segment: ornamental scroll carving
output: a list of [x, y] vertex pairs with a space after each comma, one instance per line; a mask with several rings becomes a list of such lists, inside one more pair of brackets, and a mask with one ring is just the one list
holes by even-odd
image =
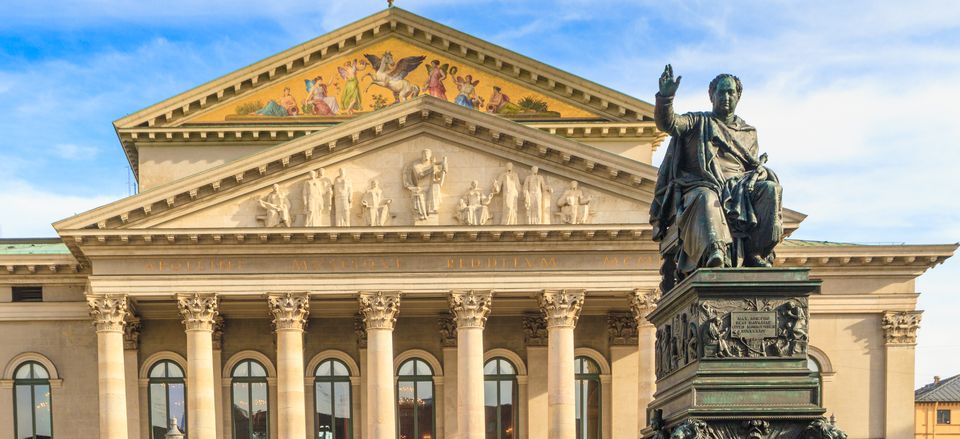
[[483, 328], [490, 313], [490, 305], [492, 298], [492, 292], [488, 290], [467, 290], [465, 291], [453, 291], [449, 299], [450, 308], [458, 328]]
[[388, 292], [379, 291], [375, 292], [361, 292], [359, 296], [360, 311], [362, 315], [366, 330], [375, 329], [393, 329], [396, 321], [396, 317], [399, 310], [400, 296], [400, 292]]
[[636, 346], [638, 342], [638, 330], [637, 321], [632, 313], [618, 312], [611, 312], [607, 317], [609, 341], [611, 345], [623, 345]]
[[657, 303], [661, 296], [660, 289], [650, 291], [636, 290], [629, 296], [631, 310], [638, 324], [642, 325], [649, 324], [645, 317], [656, 309]]
[[203, 330], [212, 331], [216, 319], [219, 315], [217, 295], [211, 294], [184, 294], [177, 296], [178, 307], [181, 315], [183, 318], [182, 322], [186, 327], [187, 330]]
[[922, 311], [888, 311], [884, 313], [881, 323], [881, 326], [884, 331], [886, 343], [891, 344], [915, 344], [917, 339], [917, 332], [919, 328], [922, 315]]
[[93, 318], [97, 331], [122, 331], [129, 311], [127, 297], [124, 295], [108, 295], [89, 295], [87, 298], [90, 316]]
[[571, 327], [575, 327], [581, 312], [585, 295], [584, 290], [580, 290], [564, 289], [565, 290], [545, 290], [539, 297], [539, 305], [546, 318], [546, 323], [548, 328]]
[[438, 327], [441, 337], [441, 347], [457, 347], [457, 325], [451, 312], [446, 314], [442, 314], [438, 319]]
[[280, 293], [268, 295], [268, 304], [270, 311], [273, 316], [273, 326], [276, 331], [289, 330], [297, 330], [301, 331], [305, 329], [308, 322], [310, 308], [308, 295], [305, 293]]
[[545, 318], [539, 314], [526, 314], [522, 316], [522, 327], [524, 335], [524, 341], [527, 346], [547, 346], [548, 342], [548, 332]]
[[750, 419], [745, 421], [729, 420], [705, 420], [689, 418], [669, 429], [662, 418], [662, 411], [658, 409], [654, 413], [649, 426], [653, 432], [651, 439], [722, 439], [733, 438], [756, 439], [846, 439], [847, 435], [833, 423], [822, 418], [816, 419], [811, 422], [785, 419], [770, 420], [760, 419]]

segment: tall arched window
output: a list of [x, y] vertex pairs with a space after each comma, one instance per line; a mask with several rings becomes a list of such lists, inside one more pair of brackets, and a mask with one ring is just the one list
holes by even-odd
[[351, 385], [348, 367], [342, 362], [331, 358], [320, 363], [315, 372], [315, 422], [318, 439], [352, 439], [351, 406]]
[[267, 374], [265, 368], [258, 362], [254, 360], [243, 360], [236, 365], [232, 371], [233, 439], [265, 439], [269, 437], [268, 420], [268, 393]]
[[14, 422], [17, 439], [26, 438], [52, 438], [51, 389], [48, 372], [39, 362], [29, 361], [19, 365], [14, 374]]
[[823, 385], [821, 372], [821, 368], [818, 362], [812, 357], [808, 356], [808, 360], [807, 362], [808, 368], [811, 372], [811, 377], [815, 378], [818, 383], [816, 395], [816, 401], [817, 405], [822, 405], [822, 393]]
[[163, 439], [168, 430], [168, 423], [170, 418], [176, 418], [178, 422], [178, 427], [187, 435], [185, 392], [184, 372], [177, 363], [169, 360], [162, 360], [152, 366], [149, 372], [149, 383], [148, 396], [150, 403], [150, 439]]
[[434, 394], [433, 371], [425, 361], [418, 359], [410, 359], [401, 364], [398, 370], [398, 409], [399, 439], [431, 439], [435, 438], [434, 429]]
[[596, 363], [591, 359], [582, 356], [575, 359], [576, 396], [576, 430], [578, 439], [601, 439], [601, 417], [600, 410], [601, 394], [600, 371]]
[[485, 377], [484, 384], [486, 439], [514, 439], [516, 435], [516, 426], [518, 399], [516, 371], [514, 365], [504, 358], [493, 358], [484, 365], [484, 373]]

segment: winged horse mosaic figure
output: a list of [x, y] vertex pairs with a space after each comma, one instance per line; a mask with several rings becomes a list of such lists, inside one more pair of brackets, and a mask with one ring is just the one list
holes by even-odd
[[376, 85], [389, 89], [393, 94], [396, 102], [402, 102], [418, 96], [420, 92], [420, 88], [404, 78], [412, 71], [419, 67], [427, 56], [411, 56], [403, 58], [395, 62], [392, 53], [387, 51], [380, 57], [370, 54], [363, 55], [370, 62], [375, 72], [366, 74], [363, 78], [370, 76], [373, 82], [366, 87], [367, 92], [371, 86]]

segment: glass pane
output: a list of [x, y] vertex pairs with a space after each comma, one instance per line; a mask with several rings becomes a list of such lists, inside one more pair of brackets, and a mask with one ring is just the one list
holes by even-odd
[[809, 370], [813, 372], [819, 372], [820, 370], [819, 366], [815, 360], [811, 358], [808, 357], [807, 363], [808, 367]]
[[153, 378], [164, 377], [165, 375], [165, 366], [164, 362], [159, 362], [154, 365], [150, 370], [149, 377]]
[[497, 393], [497, 381], [493, 380], [489, 381], [484, 381], [484, 398], [485, 406], [492, 407], [496, 407], [498, 399]]
[[515, 370], [512, 364], [506, 360], [500, 360], [500, 375], [515, 375]]
[[233, 377], [249, 377], [249, 361], [243, 361], [234, 368]]
[[[151, 438], [163, 438], [167, 430], [167, 393], [165, 384], [152, 383], [149, 390], [150, 396], [150, 412]], [[159, 369], [155, 365], [154, 370]]]
[[401, 365], [399, 369], [398, 375], [407, 376], [414, 375], [414, 366], [415, 360], [409, 360]]
[[[34, 385], [34, 410], [36, 427], [35, 436], [38, 438], [49, 438], [51, 435], [51, 423], [50, 390], [49, 385]], [[41, 367], [37, 366], [35, 372], [43, 371]]]
[[253, 438], [258, 439], [266, 439], [268, 430], [268, 408], [267, 383], [251, 383], [252, 397], [251, 405], [252, 403]]
[[[410, 381], [400, 381], [398, 384], [398, 416], [400, 439], [414, 439], [414, 383]], [[412, 369], [412, 363], [407, 363]]]
[[318, 367], [315, 374], [317, 376], [331, 376], [331, 361], [323, 361]]
[[250, 377], [266, 377], [267, 375], [265, 370], [263, 366], [257, 362], [250, 362]]
[[[179, 428], [183, 433], [187, 433], [186, 413], [185, 390], [185, 385], [181, 383], [173, 383], [167, 385], [169, 396], [169, 402], [170, 412], [167, 417], [172, 417], [177, 419], [177, 423]], [[171, 364], [169, 370], [172, 371], [178, 369], [175, 365]]]
[[29, 438], [33, 437], [33, 427], [32, 394], [30, 385], [16, 385], [15, 393], [16, 405], [15, 412], [17, 428], [17, 439]]
[[315, 399], [318, 439], [333, 439], [333, 403], [331, 391], [332, 384], [328, 382], [318, 382], [315, 386]]
[[341, 362], [337, 361], [333, 361], [333, 375], [338, 376], [349, 376], [348, 368]]
[[428, 366], [426, 362], [419, 360], [415, 360], [416, 368], [416, 375], [423, 376], [432, 376], [432, 369]]
[[505, 380], [500, 382], [500, 425], [501, 439], [514, 439], [514, 401], [513, 382]]
[[583, 365], [583, 373], [588, 374], [599, 374], [599, 369], [594, 361], [586, 358], [584, 358]]
[[168, 377], [173, 378], [184, 378], [183, 372], [179, 365], [172, 362], [168, 362], [167, 369]]
[[[485, 416], [485, 439], [498, 439], [497, 435], [499, 427], [497, 420], [497, 416], [498, 406], [497, 387], [498, 381], [484, 381], [484, 388]], [[490, 361], [489, 365], [494, 363]]]
[[25, 363], [19, 367], [15, 375], [15, 379], [31, 379], [31, 363]]
[[587, 395], [586, 408], [587, 434], [585, 439], [600, 439], [600, 387], [599, 382], [593, 380], [589, 380], [584, 383], [586, 383], [585, 390]]
[[416, 439], [433, 439], [434, 404], [433, 397], [433, 387], [432, 383], [426, 382], [421, 382], [416, 385], [417, 395], [417, 412], [418, 434]]
[[334, 384], [335, 426], [336, 435], [334, 439], [345, 439], [349, 437], [351, 415], [350, 392], [350, 382], [338, 382]]
[[497, 360], [494, 359], [487, 362], [484, 366], [484, 374], [487, 375], [496, 375], [497, 373]]
[[585, 380], [577, 380], [575, 386], [575, 413], [577, 437], [579, 439], [583, 439], [585, 436], [585, 423], [584, 419], [585, 407], [584, 393], [585, 385]]
[[33, 374], [33, 378], [38, 379], [49, 379], [49, 375], [46, 370], [42, 365], [35, 363], [32, 364]]
[[235, 437], [242, 438], [250, 438], [250, 433], [249, 425], [250, 417], [250, 405], [248, 400], [249, 396], [249, 385], [246, 383], [233, 383], [232, 387], [233, 391], [233, 420]]

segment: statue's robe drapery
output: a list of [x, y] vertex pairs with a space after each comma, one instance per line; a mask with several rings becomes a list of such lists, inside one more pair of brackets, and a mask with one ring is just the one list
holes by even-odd
[[700, 266], [704, 255], [716, 248], [726, 252], [736, 237], [742, 239], [745, 254], [769, 255], [782, 238], [781, 189], [776, 176], [769, 170], [765, 180], [758, 180], [757, 170], [761, 163], [758, 158], [757, 131], [737, 116], [729, 125], [711, 112], [688, 113], [681, 115], [673, 114], [672, 97], [664, 97], [657, 94], [655, 117], [658, 128], [673, 136], [659, 170], [654, 199], [650, 211], [650, 221], [654, 228], [654, 240], [662, 240], [669, 225], [676, 224], [681, 247], [678, 263], [679, 272], [688, 274]]

